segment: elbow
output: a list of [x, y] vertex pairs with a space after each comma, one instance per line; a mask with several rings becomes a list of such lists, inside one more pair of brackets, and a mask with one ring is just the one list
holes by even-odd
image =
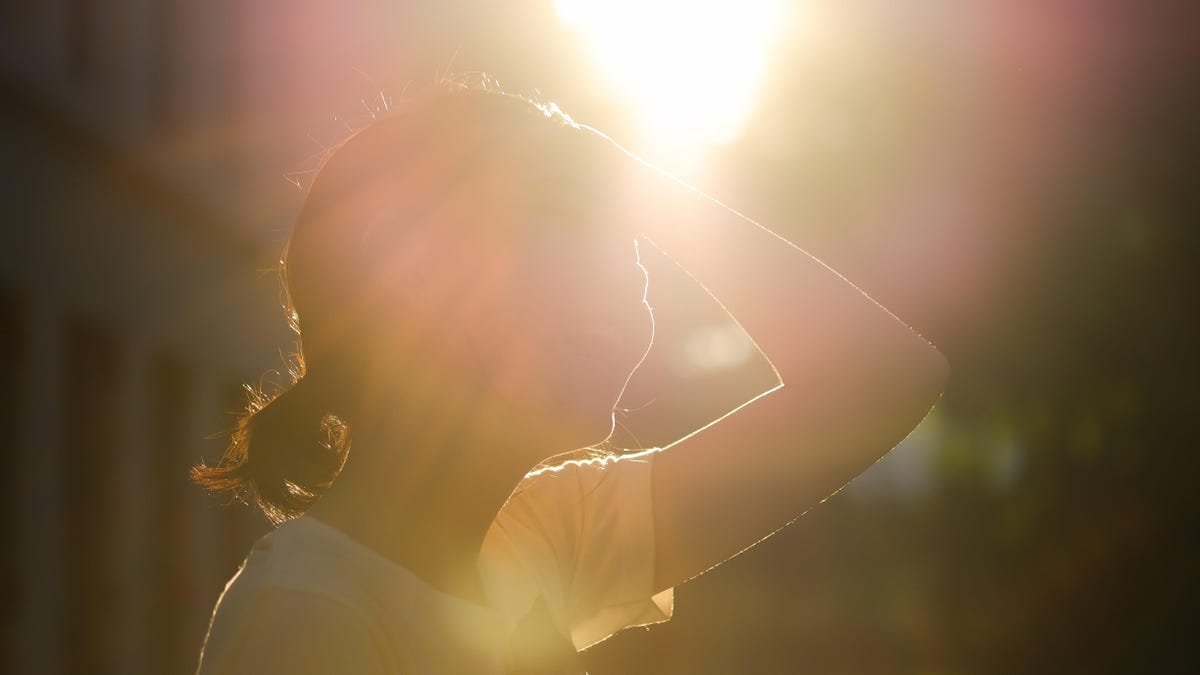
[[928, 348], [929, 355], [927, 359], [930, 363], [927, 367], [928, 375], [927, 375], [935, 400], [944, 393], [950, 378], [951, 369], [949, 361], [941, 352], [931, 345]]
[[917, 424], [926, 417], [945, 392], [950, 376], [950, 365], [944, 355], [925, 339], [915, 335], [916, 340], [909, 342], [905, 349], [892, 353], [889, 365], [879, 361], [874, 394], [880, 410], [891, 410], [896, 416], [896, 422], [906, 434]]
[[908, 360], [908, 367], [892, 373], [900, 376], [883, 379], [890, 382], [879, 391], [878, 405], [874, 408], [879, 416], [878, 431], [883, 434], [882, 442], [875, 446], [889, 449], [905, 437], [926, 418], [945, 392], [950, 376], [950, 366], [948, 360], [932, 345], [924, 343], [921, 350]]
[[916, 386], [914, 400], [920, 408], [922, 418], [935, 405], [944, 393], [948, 384], [951, 370], [949, 362], [944, 355], [931, 344], [925, 342], [918, 357], [914, 361], [916, 365], [916, 371], [911, 377]]

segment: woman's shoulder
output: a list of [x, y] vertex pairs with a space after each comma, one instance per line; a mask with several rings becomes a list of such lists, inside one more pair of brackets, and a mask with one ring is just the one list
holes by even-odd
[[482, 546], [480, 570], [489, 593], [515, 618], [526, 613], [539, 596], [544, 599], [561, 633], [569, 635], [580, 650], [626, 627], [667, 620], [673, 611], [671, 590], [653, 588], [654, 552], [652, 506], [652, 468], [658, 448], [550, 460], [528, 474], [520, 487], [501, 510]]
[[287, 589], [332, 598], [351, 606], [367, 608], [376, 606], [380, 592], [388, 592], [388, 596], [418, 594], [424, 591], [424, 585], [408, 571], [333, 526], [311, 516], [300, 516], [283, 524], [257, 542], [228, 590], [238, 587], [246, 594], [253, 595], [264, 589]]
[[[369, 655], [378, 652], [396, 661], [382, 646], [378, 621], [371, 600], [384, 584], [396, 586], [399, 582], [379, 572], [379, 563], [346, 536], [312, 519], [301, 517], [286, 523], [260, 539], [222, 593], [213, 612], [202, 664], [209, 661], [228, 662], [231, 654], [239, 654], [238, 663], [265, 665], [261, 668], [201, 670], [201, 673], [248, 672], [288, 672], [290, 663], [262, 660], [308, 656], [309, 647], [320, 647], [325, 654], [343, 655], [341, 647], [333, 649], [325, 643], [333, 638]], [[302, 669], [293, 672], [358, 672], [359, 661], [350, 661], [356, 667], [309, 671]], [[370, 661], [362, 663], [361, 672], [373, 672]], [[280, 645], [304, 642], [296, 649], [282, 649]], [[325, 663], [314, 657], [313, 664]]]
[[511, 535], [521, 531], [529, 531], [542, 538], [561, 539], [573, 537], [586, 518], [587, 510], [620, 508], [625, 496], [649, 495], [653, 460], [658, 448], [619, 452], [575, 452], [553, 457], [543, 462], [526, 474], [497, 514], [487, 539], [494, 539], [503, 533]]
[[651, 469], [652, 461], [660, 448], [626, 449], [615, 451], [588, 449], [566, 453], [549, 458], [527, 473], [514, 492], [514, 497], [531, 490], [534, 495], [546, 492], [560, 492], [573, 481], [585, 492], [603, 480], [607, 480], [619, 474], [648, 473]]
[[234, 623], [246, 624], [247, 617], [269, 610], [282, 603], [302, 604], [322, 611], [335, 607], [341, 612], [354, 611], [370, 593], [360, 587], [371, 578], [362, 572], [368, 567], [359, 559], [364, 555], [356, 550], [348, 538], [340, 537], [328, 527], [308, 518], [302, 517], [287, 522], [260, 538], [254, 545], [240, 568], [228, 582], [214, 609], [210, 633], [216, 633]]
[[380, 639], [378, 630], [366, 616], [352, 605], [336, 597], [311, 590], [268, 586], [257, 589], [240, 610], [236, 628], [223, 635], [211, 633], [201, 660], [200, 674], [284, 672], [296, 674], [343, 672], [378, 674], [404, 672], [395, 657]]

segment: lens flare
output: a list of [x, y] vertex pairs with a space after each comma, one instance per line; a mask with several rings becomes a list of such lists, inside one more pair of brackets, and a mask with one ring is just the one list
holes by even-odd
[[599, 65], [617, 87], [626, 92], [645, 132], [664, 144], [680, 146], [719, 144], [737, 138], [754, 106], [766, 71], [769, 53], [785, 23], [784, 8], [780, 0], [743, 0], [739, 2], [701, 2], [674, 0], [555, 0], [559, 18], [582, 35]]

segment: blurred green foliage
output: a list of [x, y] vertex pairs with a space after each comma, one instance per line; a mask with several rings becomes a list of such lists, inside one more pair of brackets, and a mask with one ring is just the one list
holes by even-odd
[[1024, 254], [1022, 272], [1005, 291], [1008, 302], [983, 334], [933, 328], [928, 334], [953, 362], [952, 383], [932, 423], [936, 472], [932, 489], [916, 497], [837, 495], [758, 548], [678, 590], [676, 618], [653, 631], [625, 633], [593, 651], [594, 672], [651, 673], [1155, 673], [1200, 672], [1190, 621], [1200, 606], [1200, 497], [1196, 439], [1200, 288], [1200, 181], [1196, 89], [1174, 84], [1125, 101], [1099, 131], [1111, 135], [1076, 167], [1038, 190], [1032, 215], [1041, 246]]

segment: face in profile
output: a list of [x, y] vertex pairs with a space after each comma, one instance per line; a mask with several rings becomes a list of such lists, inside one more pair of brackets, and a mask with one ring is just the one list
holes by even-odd
[[632, 373], [648, 352], [653, 336], [653, 315], [646, 300], [647, 276], [632, 238], [625, 242], [597, 243], [578, 249], [551, 245], [530, 268], [529, 281], [535, 286], [521, 305], [525, 311], [530, 347], [537, 350], [533, 372], [542, 376], [542, 393], [551, 415], [577, 416], [587, 424], [594, 420], [603, 438], [611, 432], [612, 413]]
[[583, 442], [599, 442], [612, 433], [613, 411], [629, 379], [650, 348], [654, 332], [653, 315], [646, 298], [648, 278], [632, 233], [622, 236], [589, 197], [570, 193], [553, 195], [553, 202], [569, 201], [573, 208], [533, 209], [527, 217], [526, 236], [513, 256], [514, 262], [499, 306], [504, 308], [503, 316], [492, 314], [479, 338], [491, 342], [493, 363], [501, 369], [502, 388], [553, 421], [578, 427]]

